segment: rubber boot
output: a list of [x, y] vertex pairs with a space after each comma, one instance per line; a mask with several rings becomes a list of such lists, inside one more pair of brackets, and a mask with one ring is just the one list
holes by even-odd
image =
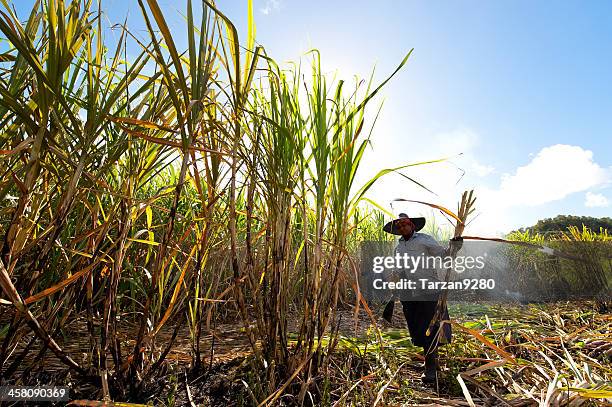
[[425, 369], [424, 373], [421, 377], [423, 383], [431, 384], [436, 382], [437, 377], [438, 363], [438, 357], [437, 350], [425, 355]]

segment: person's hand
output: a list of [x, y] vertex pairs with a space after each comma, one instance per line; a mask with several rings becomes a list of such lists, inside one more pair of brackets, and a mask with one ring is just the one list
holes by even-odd
[[450, 239], [450, 243], [451, 247], [455, 252], [461, 249], [463, 244], [463, 239], [461, 236], [457, 236]]

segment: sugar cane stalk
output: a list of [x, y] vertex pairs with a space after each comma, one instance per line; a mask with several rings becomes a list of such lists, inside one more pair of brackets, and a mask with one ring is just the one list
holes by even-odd
[[[467, 219], [475, 210], [474, 204], [476, 200], [473, 190], [463, 192], [461, 201], [458, 205], [458, 209], [456, 223], [454, 233], [454, 238], [461, 237], [464, 231], [466, 225]], [[448, 295], [448, 291], [445, 291], [439, 296], [434, 315], [425, 334], [429, 336], [433, 327], [440, 319], [447, 305]], [[449, 255], [454, 258], [458, 249], [457, 249], [451, 244]], [[446, 272], [445, 279], [448, 283], [450, 279], [452, 269], [448, 268]]]

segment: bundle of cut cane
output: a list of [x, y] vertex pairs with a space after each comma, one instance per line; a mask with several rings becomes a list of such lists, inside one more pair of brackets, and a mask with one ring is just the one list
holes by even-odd
[[[454, 234], [454, 238], [462, 237], [468, 218], [475, 210], [474, 204], [476, 200], [473, 190], [463, 192], [461, 200], [458, 205], [458, 209]], [[443, 312], [446, 308], [448, 296], [448, 291], [444, 291], [439, 297], [435, 313], [428, 327], [426, 335], [430, 336], [432, 328], [440, 319], [443, 314]], [[449, 255], [453, 257], [455, 256], [458, 249], [451, 244]], [[448, 283], [450, 279], [452, 269], [448, 268], [446, 272], [445, 279]]]

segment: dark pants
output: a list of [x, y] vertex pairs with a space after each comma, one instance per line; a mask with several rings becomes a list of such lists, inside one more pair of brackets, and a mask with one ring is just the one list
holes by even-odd
[[[413, 344], [424, 348], [425, 352], [428, 353], [436, 349], [438, 345], [450, 342], [452, 333], [450, 324], [446, 323], [443, 324], [443, 329], [438, 333], [440, 329], [440, 322], [438, 322], [432, 327], [429, 337], [426, 333], [428, 327], [435, 313], [437, 301], [401, 301], [404, 314]], [[448, 310], [446, 306], [440, 320], [449, 320]]]

